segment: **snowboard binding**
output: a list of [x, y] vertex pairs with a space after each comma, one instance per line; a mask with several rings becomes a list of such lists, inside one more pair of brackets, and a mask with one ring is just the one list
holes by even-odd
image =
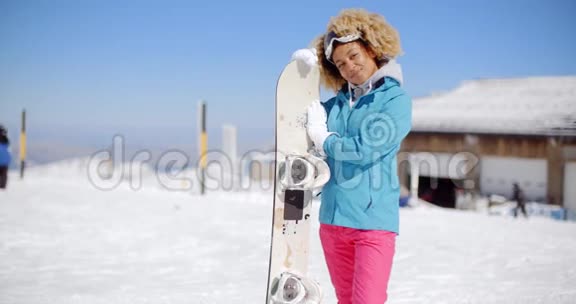
[[287, 155], [281, 163], [279, 170], [279, 182], [281, 191], [290, 190], [312, 190], [320, 188], [330, 179], [330, 173], [328, 165], [320, 158], [311, 154], [306, 155]]
[[330, 173], [328, 165], [322, 159], [310, 154], [302, 155], [287, 155], [281, 162], [279, 167], [278, 188], [278, 198], [285, 203], [284, 214], [284, 220], [293, 220], [298, 221], [307, 219], [308, 215], [303, 212], [312, 201], [313, 197], [330, 178]]
[[274, 280], [272, 287], [271, 296], [269, 304], [320, 304], [323, 296], [320, 286], [316, 281], [288, 272], [283, 272], [279, 277]]

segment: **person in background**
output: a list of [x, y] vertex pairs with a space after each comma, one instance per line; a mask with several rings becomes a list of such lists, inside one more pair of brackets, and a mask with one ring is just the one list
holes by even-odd
[[11, 162], [11, 155], [9, 149], [9, 141], [7, 131], [3, 125], [0, 125], [0, 189], [5, 189], [7, 185], [8, 173], [8, 168]]
[[520, 209], [523, 214], [527, 219], [528, 217], [525, 205], [525, 198], [523, 190], [522, 190], [518, 184], [519, 183], [514, 183], [513, 186], [513, 198], [517, 203], [516, 207], [514, 209], [514, 217], [516, 218], [518, 213], [518, 209]]

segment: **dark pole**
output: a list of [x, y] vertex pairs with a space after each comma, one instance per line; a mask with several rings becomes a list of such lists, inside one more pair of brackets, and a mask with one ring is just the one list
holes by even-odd
[[201, 194], [204, 195], [205, 193], [205, 179], [206, 171], [205, 173], [207, 162], [207, 143], [206, 120], [206, 103], [202, 101], [201, 108], [201, 133], [200, 157], [201, 157], [200, 161], [201, 179], [200, 183], [201, 189]]
[[26, 113], [25, 108], [22, 112], [21, 120], [21, 124], [20, 145], [20, 178], [22, 179], [24, 176], [25, 167], [26, 151]]

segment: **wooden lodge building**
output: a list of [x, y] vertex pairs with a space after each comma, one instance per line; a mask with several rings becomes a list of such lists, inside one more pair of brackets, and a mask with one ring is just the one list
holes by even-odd
[[[495, 79], [467, 81], [452, 91], [413, 100], [413, 128], [403, 143], [399, 158], [399, 169], [400, 181], [409, 189], [415, 186], [410, 178], [413, 173], [417, 174], [418, 195], [438, 205], [445, 207], [455, 207], [456, 192], [470, 192], [487, 196], [497, 194], [512, 199], [513, 184], [517, 183], [524, 192], [527, 200], [559, 205], [576, 212], [576, 77], [535, 77], [533, 78]], [[416, 164], [417, 172], [410, 164]]]

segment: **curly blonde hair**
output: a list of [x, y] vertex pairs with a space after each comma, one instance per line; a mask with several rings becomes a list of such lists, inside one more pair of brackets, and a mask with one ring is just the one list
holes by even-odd
[[320, 64], [321, 81], [324, 86], [337, 92], [346, 82], [334, 64], [327, 60], [325, 56], [324, 41], [326, 33], [334, 32], [339, 37], [351, 34], [360, 34], [364, 45], [376, 55], [378, 67], [380, 67], [390, 59], [402, 54], [399, 35], [396, 29], [387, 22], [384, 17], [375, 13], [371, 13], [363, 9], [343, 9], [338, 16], [331, 17], [325, 33], [315, 39], [314, 44], [317, 51], [319, 66]]

